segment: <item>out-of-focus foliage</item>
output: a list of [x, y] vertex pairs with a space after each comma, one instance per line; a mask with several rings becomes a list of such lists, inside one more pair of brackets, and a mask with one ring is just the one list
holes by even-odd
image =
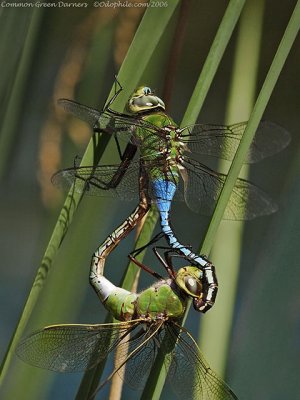
[[[102, 107], [144, 12], [144, 8], [89, 7], [85, 8], [0, 8], [1, 58], [0, 103], [1, 126], [0, 147], [2, 181], [0, 198], [1, 256], [0, 302], [1, 306], [0, 347], [3, 356], [17, 324], [33, 280], [58, 215], [62, 198], [49, 184], [49, 178], [58, 168], [72, 165], [75, 154], [82, 155], [91, 133], [84, 124], [55, 109], [57, 97], [72, 98], [95, 107]], [[299, 356], [297, 290], [299, 256], [297, 247], [299, 188], [299, 138], [299, 37], [291, 51], [263, 117], [280, 124], [293, 134], [292, 146], [280, 154], [264, 161], [250, 169], [250, 178], [279, 200], [281, 208], [277, 215], [260, 219], [246, 224], [241, 242], [240, 274], [232, 335], [229, 345], [229, 366], [227, 370], [227, 380], [242, 399], [278, 399], [299, 397], [297, 374]], [[27, 331], [52, 323], [101, 322], [105, 313], [88, 284], [89, 257], [96, 247], [129, 213], [135, 205], [97, 198], [84, 198], [56, 259]], [[201, 69], [228, 3], [224, 0], [201, 1], [192, 0], [182, 51], [176, 70], [168, 111], [177, 122], [181, 120]], [[21, 387], [23, 399], [73, 399], [82, 376], [60, 375], [30, 367], [15, 359], [1, 393], [1, 399], [10, 400], [12, 385]], [[269, 1], [265, 3], [257, 84], [260, 88], [296, 2], [296, 0]], [[200, 122], [223, 122], [238, 31], [235, 31], [218, 70], [199, 117]], [[157, 93], [162, 94], [177, 17], [175, 13], [166, 28], [140, 81], [156, 88]], [[173, 225], [182, 241], [197, 247], [208, 223], [209, 219], [191, 214], [184, 206], [175, 204], [172, 211]], [[134, 242], [129, 237], [109, 258], [106, 269], [108, 277], [118, 284], [126, 265], [126, 256], [132, 248]], [[199, 316], [192, 312], [186, 326], [196, 335]], [[117, 161], [114, 145], [108, 145], [103, 162]], [[126, 388], [122, 398], [135, 399], [141, 395]], [[69, 310], [64, 299], [72, 296], [73, 307]], [[149, 279], [142, 274], [141, 286], [149, 285]], [[32, 391], [25, 392], [29, 381], [34, 382]], [[43, 386], [48, 379], [50, 385], [48, 393]], [[14, 381], [14, 376], [21, 376], [22, 380]], [[147, 255], [147, 264], [154, 261]], [[214, 343], [215, 351], [218, 352], [218, 343]], [[147, 42], [143, 50], [147, 55]]]

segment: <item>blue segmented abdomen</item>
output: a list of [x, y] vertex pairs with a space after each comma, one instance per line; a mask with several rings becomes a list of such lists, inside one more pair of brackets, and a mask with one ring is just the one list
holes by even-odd
[[155, 201], [160, 214], [162, 232], [165, 234], [168, 240], [169, 244], [172, 248], [177, 249], [188, 258], [203, 267], [207, 264], [207, 260], [196, 254], [181, 244], [176, 237], [171, 227], [169, 218], [172, 201], [174, 197], [177, 187], [176, 183], [163, 179], [157, 179], [152, 182], [152, 190], [155, 197]]
[[176, 184], [170, 181], [163, 179], [157, 179], [152, 182], [152, 186], [153, 192], [155, 196], [155, 200], [159, 211], [165, 212], [169, 212], [170, 211], [171, 203], [175, 194], [177, 188]]
[[173, 233], [173, 232], [169, 224], [169, 217], [172, 201], [177, 188], [174, 182], [169, 181], [164, 179], [157, 179], [152, 182], [152, 188], [155, 199], [156, 205], [160, 214], [161, 226], [163, 233], [166, 234], [172, 247], [176, 246], [177, 240]]

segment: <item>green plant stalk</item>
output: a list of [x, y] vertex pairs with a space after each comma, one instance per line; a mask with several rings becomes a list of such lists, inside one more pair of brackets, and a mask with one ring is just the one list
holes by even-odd
[[34, 49], [38, 38], [38, 33], [41, 22], [43, 11], [37, 8], [33, 12], [24, 44], [21, 58], [17, 70], [11, 93], [10, 93], [7, 107], [1, 128], [0, 137], [0, 147], [1, 151], [0, 164], [0, 179], [2, 178], [5, 172], [5, 168], [7, 167], [7, 161], [10, 154], [10, 150], [14, 142], [17, 131], [17, 127], [24, 97], [25, 90], [33, 56]]
[[[1, 7], [0, 14], [0, 35], [1, 39], [0, 46], [0, 58], [2, 62], [0, 88], [0, 126], [2, 126], [8, 102], [18, 71], [24, 49], [28, 40], [28, 34], [32, 17], [34, 14], [34, 9], [23, 9], [21, 13], [17, 8], [7, 8]], [[12, 52], [11, 42], [9, 39], [13, 37], [14, 39], [13, 43], [14, 51]]]
[[[210, 256], [217, 267], [217, 273], [220, 285], [217, 301], [212, 312], [207, 314], [200, 322], [199, 346], [219, 375], [224, 376], [233, 315], [239, 270], [242, 236], [244, 225], [243, 221], [222, 221], [215, 239], [213, 249]], [[254, 0], [247, 3], [241, 16], [231, 80], [231, 85], [227, 109], [226, 123], [230, 123], [248, 120], [255, 100], [255, 92], [263, 23], [264, 0]], [[242, 178], [246, 178], [248, 168], [244, 166]], [[224, 160], [221, 164], [221, 169], [228, 164]], [[218, 343], [217, 349], [214, 343]]]
[[300, 27], [300, 1], [298, 1], [286, 29], [265, 80], [256, 102], [238, 149], [232, 163], [225, 183], [218, 199], [216, 207], [209, 226], [203, 243], [201, 249], [205, 254], [209, 254], [218, 228], [221, 221], [232, 190], [234, 186], [239, 173], [260, 121], [262, 117], [271, 95], [292, 46]]
[[236, 24], [245, 3], [245, 0], [231, 0], [226, 10], [211, 47], [195, 87], [182, 121], [181, 126], [191, 125], [195, 123], [197, 119], [216, 72]]
[[[209, 254], [225, 209], [236, 180], [258, 125], [261, 119], [275, 85], [300, 27], [300, 3], [298, 1], [285, 32], [268, 73], [253, 110], [239, 147], [228, 174], [225, 184], [221, 193], [204, 241], [201, 250], [204, 254]], [[223, 333], [223, 328], [225, 331], [221, 343], [219, 343], [220, 337], [212, 339], [212, 333], [216, 327], [212, 328], [210, 320], [213, 316], [208, 317], [208, 325], [203, 327], [201, 331], [206, 333], [201, 339], [206, 352], [210, 353], [210, 358], [212, 358], [214, 367], [221, 372], [225, 370], [225, 362], [230, 331], [230, 321], [232, 317], [234, 296], [236, 288], [232, 287], [232, 295], [226, 299], [224, 299], [225, 304], [228, 309], [224, 317], [222, 316], [223, 325], [218, 327], [218, 331]], [[231, 277], [235, 285], [237, 281], [238, 270], [236, 269]], [[218, 345], [218, 354], [215, 353], [212, 348], [217, 341]]]
[[[192, 95], [183, 119], [181, 126], [190, 125], [195, 123], [215, 74], [224, 52], [245, 2], [241, 1], [232, 0], [229, 4], [223, 18], [214, 40], [203, 68], [201, 72], [197, 83]], [[164, 357], [160, 354], [155, 361], [153, 368], [148, 379], [141, 398], [142, 400], [155, 399], [159, 399], [165, 382], [167, 372], [163, 364], [164, 362]], [[189, 302], [183, 322], [184, 322], [190, 306]]]
[[[120, 70], [118, 77], [121, 82], [129, 82], [121, 96], [124, 105], [124, 96], [128, 97], [130, 92], [135, 88], [167, 24], [176, 8], [179, 0], [175, 0], [168, 7], [163, 9], [153, 8], [148, 8], [137, 31]], [[6, 375], [17, 344], [20, 339], [41, 292], [44, 286], [54, 258], [61, 244], [81, 200], [81, 194], [73, 193], [73, 189], [71, 188], [62, 209], [46, 250], [28, 298], [13, 337], [11, 341], [1, 367], [1, 372], [0, 385]], [[97, 137], [93, 136], [82, 159], [82, 163], [88, 165], [94, 161], [94, 149], [99, 145]], [[113, 106], [118, 110], [118, 105], [119, 97]], [[102, 156], [106, 142], [99, 152]], [[147, 53], [145, 53], [144, 42], [147, 42]], [[114, 88], [111, 89], [110, 97], [114, 92]], [[153, 28], [155, 20], [155, 30]], [[150, 36], [148, 32], [152, 32]], [[134, 75], [131, 71], [135, 71]]]
[[[122, 109], [135, 88], [136, 88], [143, 73], [157, 45], [180, 1], [178, 0], [174, 0], [165, 8], [148, 8], [138, 28], [118, 74], [118, 79], [121, 84], [127, 82], [126, 87], [124, 84], [124, 89], [114, 103], [114, 107]], [[109, 98], [115, 93], [112, 89]], [[147, 52], [145, 52], [145, 43], [147, 43]], [[155, 2], [151, 0], [150, 3]]]

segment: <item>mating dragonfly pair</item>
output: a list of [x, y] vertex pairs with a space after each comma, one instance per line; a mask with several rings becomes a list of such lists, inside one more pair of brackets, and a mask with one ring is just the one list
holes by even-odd
[[[170, 211], [173, 200], [184, 200], [191, 209], [206, 214], [211, 214], [227, 176], [210, 169], [196, 159], [200, 155], [207, 155], [232, 160], [246, 126], [242, 123], [227, 126], [198, 124], [181, 128], [166, 114], [164, 102], [148, 87], [139, 87], [130, 98], [127, 104], [129, 114], [119, 113], [111, 109], [111, 105], [123, 88], [116, 82], [120, 86], [106, 107], [101, 111], [62, 98], [58, 103], [71, 113], [89, 123], [95, 132], [107, 132], [115, 137], [121, 160], [117, 165], [76, 166], [60, 171], [53, 176], [53, 184], [67, 189], [73, 185], [74, 190], [94, 195], [112, 195], [128, 200], [139, 199], [139, 204], [130, 215], [98, 248], [92, 258], [90, 280], [101, 301], [119, 323], [94, 325], [54, 325], [34, 333], [23, 341], [18, 348], [20, 358], [36, 366], [62, 372], [83, 370], [96, 364], [114, 349], [129, 347], [129, 353], [109, 378], [127, 364], [124, 380], [132, 386], [142, 386], [156, 358], [159, 349], [164, 353], [169, 376], [176, 393], [181, 397], [203, 399], [236, 399], [235, 393], [209, 368], [192, 336], [179, 323], [184, 313], [188, 298], [192, 299], [196, 311], [205, 312], [214, 304], [218, 287], [214, 266], [206, 257], [195, 254], [192, 249], [180, 243], [170, 224]], [[155, 252], [168, 274], [167, 280], [132, 257], [135, 263], [158, 279], [157, 283], [137, 295], [115, 286], [104, 277], [104, 265], [109, 254], [129, 233], [148, 212], [152, 203], [156, 204], [160, 214], [161, 234], [167, 240], [169, 247], [165, 252], [165, 259]], [[276, 211], [276, 204], [258, 187], [246, 180], [238, 179], [225, 212], [224, 219], [250, 219]], [[260, 124], [247, 157], [247, 162], [252, 163], [281, 151], [289, 142], [290, 136], [284, 129], [272, 123], [265, 122]], [[190, 264], [175, 272], [171, 259], [174, 255], [183, 257]], [[129, 140], [125, 150], [121, 155], [119, 138]], [[111, 344], [107, 348], [107, 340], [111, 336]]]

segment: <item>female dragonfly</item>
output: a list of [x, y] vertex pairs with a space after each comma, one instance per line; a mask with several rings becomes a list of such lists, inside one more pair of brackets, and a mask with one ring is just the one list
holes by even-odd
[[174, 250], [170, 249], [164, 252], [164, 259], [154, 247], [154, 252], [168, 273], [168, 278], [164, 279], [161, 275], [132, 258], [137, 265], [159, 280], [153, 285], [137, 294], [116, 286], [103, 276], [103, 269], [98, 271], [94, 286], [102, 303], [115, 319], [121, 322], [91, 325], [81, 324], [52, 325], [33, 333], [21, 341], [17, 349], [18, 356], [28, 363], [38, 367], [60, 372], [74, 372], [92, 368], [114, 350], [119, 349], [121, 353], [126, 352], [126, 357], [117, 365], [112, 373], [100, 385], [99, 390], [119, 371], [126, 366], [124, 381], [134, 389], [142, 388], [149, 375], [159, 350], [162, 351], [168, 380], [172, 389], [180, 399], [219, 400], [232, 400], [237, 398], [227, 384], [218, 377], [205, 360], [193, 338], [187, 330], [179, 325], [185, 311], [188, 298], [199, 299], [203, 296], [202, 290], [201, 271], [196, 266], [185, 266], [176, 271], [171, 264]]
[[[165, 113], [165, 104], [149, 87], [143, 86], [136, 89], [127, 103], [128, 114], [119, 113], [109, 108], [122, 89], [121, 85], [114, 97], [101, 112], [67, 99], [62, 99], [58, 102], [66, 110], [89, 123], [95, 131], [107, 132], [117, 137], [128, 138], [129, 142], [121, 158], [121, 163], [117, 165], [76, 166], [59, 171], [52, 178], [54, 184], [63, 187], [70, 187], [74, 182], [76, 191], [84, 191], [89, 194], [104, 195], [108, 194], [131, 200], [139, 197], [140, 203], [130, 216], [96, 251], [94, 259], [104, 262], [101, 257], [105, 258], [121, 239], [125, 237], [148, 211], [152, 202], [156, 203], [160, 215], [161, 229], [171, 247], [181, 253], [194, 265], [198, 266], [203, 272], [203, 278], [206, 282], [207, 293], [199, 304], [199, 311], [205, 312], [213, 305], [217, 289], [214, 267], [204, 256], [197, 255], [190, 249], [180, 243], [174, 233], [170, 223], [170, 209], [172, 200], [184, 200], [192, 210], [207, 214], [212, 212], [224, 183], [226, 175], [214, 171], [192, 157], [199, 155], [217, 156], [229, 160], [233, 158], [247, 123], [240, 123], [228, 126], [198, 124], [181, 128]], [[259, 188], [246, 180], [238, 179], [225, 212], [224, 218], [237, 220], [254, 218], [258, 216], [273, 213], [277, 208], [276, 204]], [[248, 155], [247, 162], [257, 162], [267, 156], [275, 154], [288, 145], [290, 138], [289, 133], [282, 128], [272, 123], [261, 123]], [[135, 157], [138, 148], [139, 156]]]

